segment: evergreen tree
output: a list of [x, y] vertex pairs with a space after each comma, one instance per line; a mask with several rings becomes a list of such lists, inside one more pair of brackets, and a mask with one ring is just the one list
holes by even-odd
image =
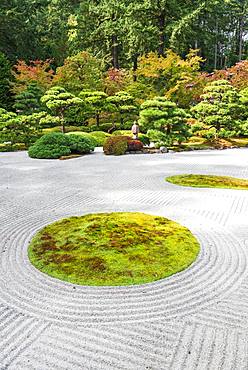
[[0, 130], [2, 130], [7, 126], [9, 121], [12, 119], [16, 118], [18, 116], [15, 113], [11, 112], [8, 111], [2, 108], [0, 108]]
[[138, 110], [136, 105], [135, 104], [133, 96], [132, 96], [128, 93], [124, 91], [119, 91], [121, 92], [118, 92], [114, 95], [107, 98], [107, 101], [114, 105], [116, 109], [116, 110], [119, 114], [120, 118], [120, 128], [122, 128], [124, 123], [125, 118], [131, 117], [135, 115], [136, 114]]
[[0, 52], [0, 107], [7, 109], [11, 109], [12, 99], [12, 95], [10, 89], [10, 83], [12, 79], [11, 71], [11, 67], [9, 62], [3, 53]]
[[108, 103], [107, 98], [107, 94], [103, 92], [99, 91], [82, 91], [79, 95], [79, 96], [83, 101], [84, 102], [89, 114], [93, 114], [96, 120], [96, 124], [99, 128], [100, 124], [100, 117], [102, 113], [107, 112], [112, 109], [111, 104]]
[[139, 123], [142, 129], [146, 131], [151, 130], [156, 130], [160, 131], [165, 134], [167, 139], [167, 143], [171, 143], [175, 140], [179, 142], [179, 143], [186, 139], [189, 135], [188, 131], [187, 120], [188, 116], [183, 108], [178, 108], [176, 104], [170, 101], [163, 97], [157, 97], [153, 99], [145, 101], [141, 106]]
[[64, 88], [60, 87], [57, 86], [50, 89], [49, 89], [41, 99], [41, 102], [45, 104], [50, 111], [56, 116], [60, 118], [61, 127], [61, 131], [65, 134], [65, 115], [68, 110], [72, 107], [78, 106], [83, 103], [81, 99], [76, 97], [72, 94], [67, 92]]
[[37, 84], [35, 82], [28, 85], [27, 89], [21, 92], [15, 97], [15, 101], [14, 108], [18, 114], [31, 114], [36, 111], [38, 111], [41, 107], [40, 99], [42, 95], [42, 91]]
[[248, 117], [248, 88], [243, 89], [240, 93], [240, 101], [244, 104], [247, 115]]
[[240, 103], [239, 96], [236, 89], [226, 80], [218, 80], [211, 83], [205, 87], [203, 95], [201, 97], [202, 101], [191, 109], [194, 116], [198, 119], [210, 129], [215, 128], [217, 137], [222, 129], [232, 131], [238, 130], [240, 123], [239, 119], [242, 112], [242, 107]]
[[27, 147], [32, 143], [39, 137], [40, 131], [39, 121], [40, 121], [40, 113], [34, 113], [30, 115], [18, 115], [14, 113], [7, 111], [3, 109], [0, 109], [0, 143], [8, 142], [10, 147], [13, 147], [13, 145], [19, 143], [23, 143]]

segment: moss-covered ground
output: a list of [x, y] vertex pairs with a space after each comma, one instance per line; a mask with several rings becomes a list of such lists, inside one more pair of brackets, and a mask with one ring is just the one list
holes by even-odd
[[56, 222], [45, 227], [32, 240], [28, 250], [30, 262], [39, 270], [53, 277], [76, 284], [85, 285], [128, 285], [146, 283], [167, 277], [188, 267], [197, 257], [199, 250], [199, 243], [188, 229], [166, 218], [139, 213], [104, 213], [102, 214], [92, 214], [80, 217], [73, 217]]
[[186, 174], [184, 175], [179, 175], [166, 178], [166, 181], [178, 185], [191, 187], [208, 188], [222, 188], [231, 189], [244, 190], [248, 190], [248, 180], [244, 179], [240, 179], [231, 177], [224, 176], [204, 175]]
[[199, 137], [193, 136], [192, 137], [188, 139], [189, 140], [179, 145], [170, 148], [176, 151], [200, 150], [215, 149], [222, 149], [222, 148], [226, 149], [235, 147], [239, 148], [246, 147], [248, 146], [248, 138], [234, 138], [222, 139], [210, 140]]

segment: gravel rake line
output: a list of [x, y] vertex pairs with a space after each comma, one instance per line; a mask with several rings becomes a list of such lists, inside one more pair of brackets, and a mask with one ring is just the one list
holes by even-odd
[[[200, 173], [233, 176], [243, 178], [248, 176], [247, 166], [248, 162], [247, 150], [213, 151], [170, 154], [158, 156], [127, 156], [120, 158], [104, 157], [101, 153], [69, 161], [31, 161], [24, 152], [0, 156], [0, 166], [7, 174], [3, 176], [1, 189], [4, 201], [1, 205], [0, 265], [0, 336], [5, 334], [2, 365], [0, 356], [0, 369], [23, 370], [29, 369], [46, 370], [78, 369], [107, 370], [122, 369], [131, 370], [242, 370], [247, 369], [248, 357], [247, 331], [248, 299], [247, 238], [248, 196], [246, 192], [220, 189], [199, 189], [183, 188], [165, 182], [165, 176], [183, 173]], [[200, 241], [201, 251], [197, 259], [188, 269], [166, 279], [139, 286], [119, 287], [84, 287], [60, 281], [41, 273], [30, 264], [27, 255], [27, 248], [31, 237], [42, 227], [61, 218], [89, 213], [114, 211], [136, 211], [159, 215], [170, 218], [188, 227]], [[18, 188], [23, 184], [23, 192]]]

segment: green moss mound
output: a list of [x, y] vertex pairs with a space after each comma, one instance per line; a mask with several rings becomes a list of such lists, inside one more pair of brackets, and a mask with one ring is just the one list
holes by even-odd
[[188, 267], [196, 258], [199, 252], [199, 243], [187, 228], [165, 218], [139, 213], [105, 213], [101, 214], [90, 214], [85, 216], [68, 218], [49, 225], [36, 234], [29, 247], [28, 253], [31, 263], [39, 270], [53, 277], [76, 284], [82, 285], [105, 286], [128, 285], [146, 283], [165, 278]]
[[189, 174], [185, 175], [181, 175], [169, 177], [167, 177], [165, 181], [178, 185], [190, 187], [209, 188], [222, 188], [231, 189], [244, 190], [248, 190], [248, 180], [224, 176], [204, 175], [198, 175]]

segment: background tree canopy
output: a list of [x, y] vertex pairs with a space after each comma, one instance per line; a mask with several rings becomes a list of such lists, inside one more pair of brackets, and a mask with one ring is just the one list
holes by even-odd
[[136, 69], [138, 58], [146, 53], [155, 52], [161, 55], [165, 55], [168, 48], [183, 56], [187, 54], [191, 48], [199, 49], [199, 55], [205, 59], [204, 68], [209, 71], [228, 67], [247, 57], [248, 49], [248, 0], [134, 0], [83, 0], [2, 0], [0, 7], [0, 49], [13, 63], [19, 59], [27, 61], [52, 59], [55, 66], [61, 66], [65, 58], [74, 55], [83, 50], [87, 50], [95, 57], [104, 61], [107, 67]]
[[149, 144], [149, 140], [158, 145], [181, 145], [192, 136], [209, 140], [248, 137], [248, 107], [247, 100], [248, 78], [248, 0], [38, 0], [1, 0], [0, 8], [0, 150], [28, 147], [41, 136], [50, 132], [100, 132], [102, 144], [106, 134], [129, 135], [134, 121], [140, 122], [143, 144]]

